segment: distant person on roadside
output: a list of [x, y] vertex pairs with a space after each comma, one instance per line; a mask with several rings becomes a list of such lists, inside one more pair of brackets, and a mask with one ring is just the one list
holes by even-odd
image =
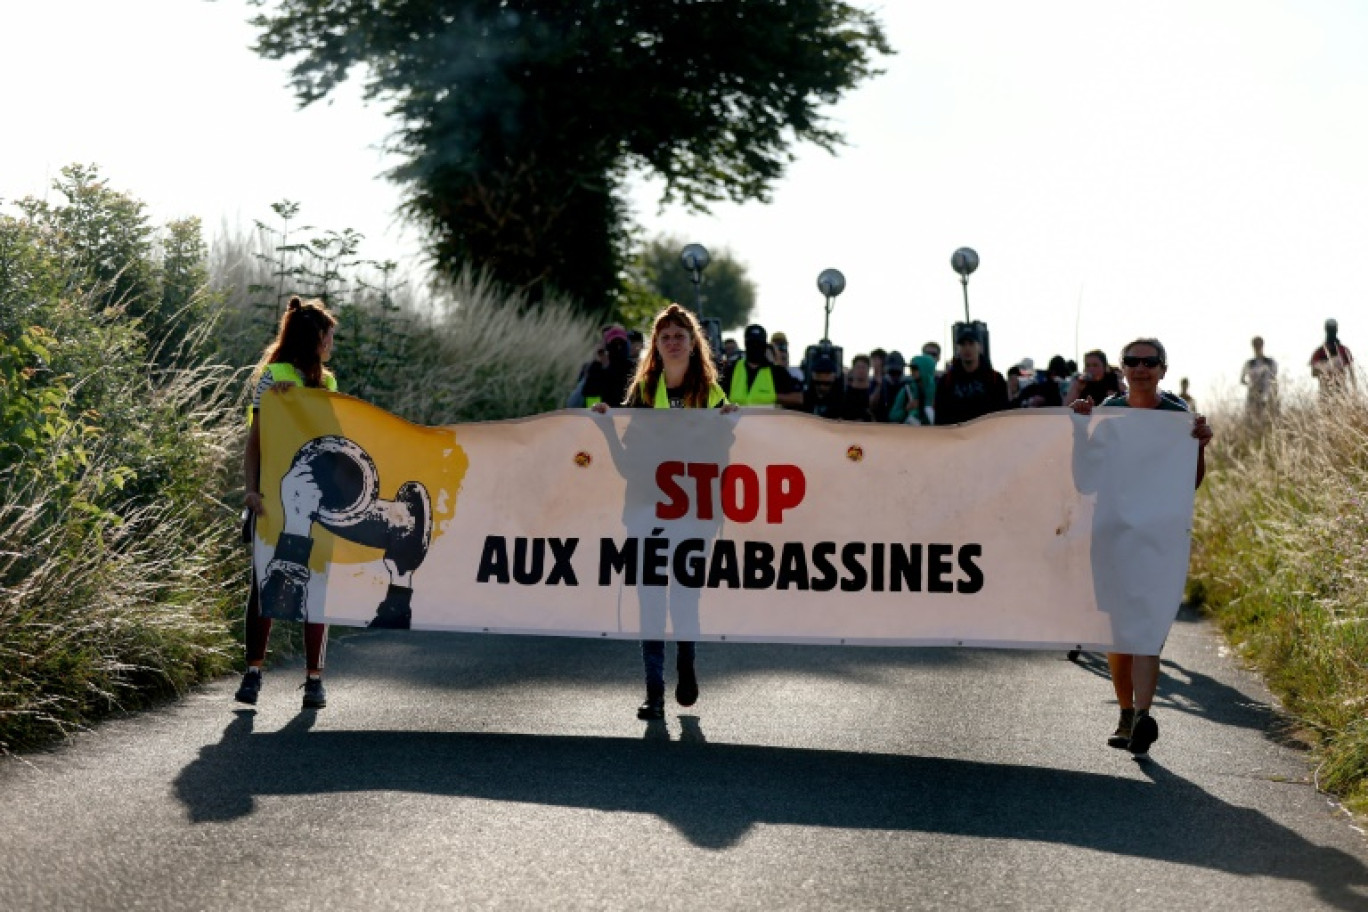
[[729, 337], [723, 340], [723, 351], [724, 363], [730, 363], [734, 361], [739, 357], [740, 353], [736, 339]]
[[990, 413], [1008, 408], [1007, 384], [1002, 375], [995, 370], [983, 355], [981, 342], [975, 329], [970, 326], [962, 326], [956, 337], [955, 356], [946, 372], [937, 383], [934, 402], [934, 421], [938, 426], [966, 422]]
[[1187, 406], [1189, 411], [1196, 411], [1196, 407], [1195, 398], [1190, 394], [1189, 387], [1189, 378], [1184, 377], [1180, 379], [1180, 388], [1178, 396]]
[[1325, 341], [1312, 355], [1310, 363], [1313, 374], [1319, 382], [1321, 397], [1325, 398], [1346, 388], [1357, 388], [1353, 358], [1349, 348], [1339, 341], [1337, 319], [1328, 319], [1325, 323]]
[[1247, 386], [1246, 407], [1247, 415], [1256, 420], [1264, 420], [1276, 411], [1278, 373], [1278, 365], [1274, 359], [1264, 354], [1264, 339], [1256, 335], [1251, 342], [1255, 356], [1245, 362], [1241, 372], [1240, 383]]
[[752, 324], [746, 328], [744, 335], [744, 353], [741, 359], [727, 365], [722, 378], [722, 387], [730, 401], [738, 406], [802, 408], [802, 393], [798, 384], [787, 370], [772, 363], [767, 355], [768, 335], [763, 326]]
[[[1109, 746], [1127, 750], [1136, 755], [1144, 755], [1159, 736], [1159, 726], [1150, 714], [1160, 672], [1160, 657], [1125, 653], [1108, 653], [1107, 657], [1113, 685], [1120, 709], [1120, 719], [1117, 729], [1108, 740]], [[1100, 404], [1106, 408], [1141, 408], [1185, 412], [1189, 411], [1178, 397], [1158, 390], [1167, 369], [1166, 351], [1158, 339], [1145, 338], [1133, 341], [1123, 349], [1121, 359], [1128, 392], [1110, 397]], [[1205, 471], [1205, 449], [1212, 437], [1212, 430], [1202, 415], [1195, 415], [1192, 433], [1199, 445], [1195, 485], [1200, 487]], [[1077, 414], [1090, 415], [1095, 405], [1089, 398], [1079, 397], [1069, 404]]]
[[637, 361], [644, 346], [644, 334], [639, 330], [633, 329], [628, 331], [628, 337], [630, 345], [630, 359], [634, 365]]
[[1085, 354], [1083, 369], [1065, 396], [1066, 401], [1071, 402], [1078, 399], [1088, 399], [1095, 405], [1101, 404], [1107, 397], [1123, 394], [1121, 376], [1115, 367], [1108, 365], [1106, 354], [1100, 350], [1093, 350]]
[[[249, 427], [243, 462], [245, 489], [244, 503], [249, 512], [247, 534], [250, 543], [254, 538], [256, 522], [266, 514], [265, 499], [261, 491], [261, 465], [262, 443], [259, 413], [264, 395], [278, 395], [295, 386], [338, 391], [334, 375], [324, 365], [331, 358], [336, 320], [321, 300], [303, 300], [297, 296], [290, 298], [276, 336], [264, 352], [254, 374], [255, 387], [248, 419]], [[257, 704], [263, 681], [263, 667], [273, 620], [262, 615], [255, 557], [253, 558], [251, 584], [245, 618], [246, 670], [234, 700], [251, 705]], [[326, 694], [322, 679], [326, 651], [327, 625], [305, 621], [306, 676], [302, 704], [304, 709], [320, 709], [326, 707]]]

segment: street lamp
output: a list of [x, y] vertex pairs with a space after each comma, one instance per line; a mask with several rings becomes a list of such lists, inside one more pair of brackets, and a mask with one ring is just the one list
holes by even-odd
[[701, 294], [701, 284], [702, 272], [710, 264], [710, 256], [705, 247], [697, 243], [690, 243], [683, 248], [680, 255], [682, 264], [690, 276], [695, 292], [696, 312], [701, 322], [703, 318], [703, 308]]
[[817, 278], [817, 286], [825, 298], [825, 312], [823, 342], [829, 342], [829, 321], [835, 298], [844, 291], [846, 284], [845, 276], [838, 270], [831, 267], [822, 271]]
[[952, 268], [960, 275], [963, 289], [965, 312], [965, 324], [970, 323], [968, 295], [967, 289], [968, 283], [968, 276], [975, 271], [979, 264], [978, 254], [970, 247], [962, 247], [955, 251], [951, 259]]

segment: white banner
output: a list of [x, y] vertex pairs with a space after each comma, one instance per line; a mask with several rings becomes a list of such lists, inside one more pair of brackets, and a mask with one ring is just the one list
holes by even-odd
[[618, 410], [607, 416], [565, 411], [523, 420], [422, 429], [351, 398], [308, 389], [263, 397], [263, 483], [268, 515], [258, 524], [255, 557], [264, 608], [269, 614], [343, 624], [568, 636], [885, 645], [940, 645], [1159, 652], [1181, 601], [1188, 559], [1196, 458], [1190, 415], [1102, 408], [1087, 418], [1059, 409], [1000, 413], [957, 427], [915, 427], [838, 422], [778, 411]]

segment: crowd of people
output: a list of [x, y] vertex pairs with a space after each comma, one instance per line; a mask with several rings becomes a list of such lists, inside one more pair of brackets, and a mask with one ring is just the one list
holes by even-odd
[[[943, 363], [940, 343], [929, 341], [912, 357], [879, 348], [855, 355], [845, 364], [842, 349], [824, 342], [808, 346], [795, 361], [785, 332], [767, 333], [763, 325], [746, 326], [740, 345], [734, 337], [725, 338], [718, 361], [719, 381], [730, 402], [740, 406], [786, 408], [832, 419], [914, 425], [957, 424], [993, 412], [1018, 408], [1060, 407], [1082, 399], [1097, 404], [1126, 392], [1124, 371], [1099, 349], [1085, 353], [1082, 367], [1061, 355], [1052, 356], [1042, 370], [1027, 356], [999, 373], [989, 360], [981, 327], [962, 323], [955, 329], [953, 355]], [[603, 328], [603, 341], [583, 368], [567, 406], [592, 406], [595, 402], [621, 403], [644, 340], [642, 333], [614, 324]], [[1264, 340], [1257, 336], [1252, 340], [1253, 356], [1243, 364], [1239, 380], [1246, 388], [1246, 407], [1251, 418], [1268, 419], [1278, 412], [1278, 363], [1264, 353]], [[1336, 319], [1325, 322], [1325, 340], [1308, 362], [1323, 396], [1339, 387], [1356, 385], [1352, 353], [1339, 339]], [[1182, 377], [1177, 393], [1168, 393], [1196, 411], [1188, 378]]]
[[[739, 406], [786, 408], [838, 420], [918, 425], [962, 423], [992, 412], [1015, 408], [1057, 407], [1081, 398], [1097, 403], [1125, 391], [1122, 372], [1099, 349], [1086, 354], [1083, 369], [1061, 355], [1052, 357], [1042, 371], [1027, 357], [1001, 374], [990, 363], [980, 328], [966, 323], [956, 328], [953, 355], [943, 363], [941, 345], [930, 340], [912, 357], [880, 348], [854, 355], [846, 365], [841, 349], [826, 342], [807, 347], [795, 364], [785, 333], [769, 334], [762, 325], [746, 326], [739, 346], [735, 338], [725, 338], [717, 366], [721, 386], [729, 401]], [[603, 340], [582, 370], [567, 405], [573, 407], [624, 402], [644, 337], [614, 323], [603, 328]]]

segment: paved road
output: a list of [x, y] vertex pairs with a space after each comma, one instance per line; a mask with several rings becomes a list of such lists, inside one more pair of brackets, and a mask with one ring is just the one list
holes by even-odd
[[1159, 710], [1163, 735], [1146, 763], [1104, 746], [1115, 715], [1099, 661], [1067, 662], [1061, 654], [994, 651], [708, 645], [700, 650], [703, 697], [698, 706], [648, 726], [635, 720], [638, 657], [632, 642], [364, 632], [330, 646], [330, 707], [316, 714], [299, 711], [298, 668], [273, 671], [257, 711], [236, 709], [227, 679], [158, 711], [116, 721], [51, 752], [0, 763], [0, 910], [541, 909], [1090, 909], [1368, 909], [1368, 843], [1310, 784], [1306, 758], [1273, 737], [1266, 692], [1232, 664], [1210, 627], [1184, 617], [1171, 635]]

